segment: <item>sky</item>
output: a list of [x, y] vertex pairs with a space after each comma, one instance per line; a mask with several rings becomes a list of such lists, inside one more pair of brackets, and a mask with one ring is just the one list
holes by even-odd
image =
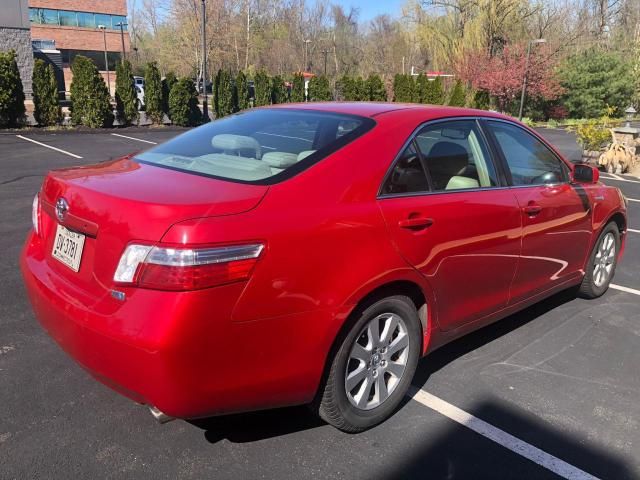
[[368, 21], [381, 14], [388, 14], [394, 17], [399, 17], [401, 13], [401, 8], [405, 1], [406, 0], [333, 0], [333, 3], [339, 4], [345, 7], [353, 7], [359, 9], [359, 21], [364, 22]]

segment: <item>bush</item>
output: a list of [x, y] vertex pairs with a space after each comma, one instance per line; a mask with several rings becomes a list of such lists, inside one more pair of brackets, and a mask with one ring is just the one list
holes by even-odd
[[74, 59], [71, 67], [73, 78], [70, 88], [71, 98], [71, 120], [73, 124], [86, 126], [92, 128], [108, 127], [112, 125], [113, 117], [109, 91], [105, 82], [94, 63], [88, 58], [78, 54]]
[[162, 125], [164, 118], [163, 105], [162, 86], [160, 73], [156, 62], [151, 62], [146, 65], [144, 79], [145, 77], [145, 91], [144, 95], [145, 101], [145, 109], [147, 117], [155, 124]]
[[384, 83], [379, 75], [371, 74], [366, 81], [366, 87], [368, 95], [368, 100], [373, 101], [386, 101], [387, 99], [386, 89], [385, 88]]
[[60, 121], [61, 115], [61, 111], [58, 99], [58, 87], [53, 66], [41, 59], [35, 59], [32, 81], [34, 110], [34, 116], [38, 124], [43, 127], [56, 125]]
[[561, 83], [565, 90], [563, 104], [567, 107], [570, 117], [575, 118], [583, 117], [594, 118], [605, 114], [607, 106], [614, 107], [613, 115], [622, 115], [623, 111], [632, 101], [634, 80], [631, 65], [623, 59], [621, 53], [610, 51], [604, 51], [593, 48], [582, 53], [569, 58], [560, 70]]
[[291, 102], [303, 102], [306, 100], [304, 80], [304, 76], [300, 73], [294, 75], [292, 84], [291, 95]]
[[593, 119], [578, 125], [576, 128], [576, 134], [578, 143], [582, 146], [583, 150], [596, 151], [607, 144], [611, 139], [609, 120], [606, 116], [599, 120]]
[[168, 72], [165, 77], [161, 82], [162, 90], [162, 100], [163, 98], [162, 106], [162, 110], [170, 119], [169, 97], [171, 90], [177, 81], [176, 75], [172, 72]]
[[472, 108], [487, 110], [490, 108], [490, 97], [489, 92], [483, 90], [477, 90], [473, 96], [472, 104]]
[[215, 96], [214, 101], [214, 105], [217, 119], [231, 114], [235, 111], [236, 101], [235, 85], [232, 80], [230, 72], [220, 69], [217, 74], [215, 79], [214, 92]]
[[464, 107], [465, 105], [466, 95], [464, 87], [461, 81], [457, 80], [451, 93], [449, 100], [449, 106], [460, 107]]
[[411, 75], [401, 74], [396, 74], [394, 78], [393, 88], [394, 94], [394, 102], [410, 103], [415, 101], [417, 97], [416, 93], [415, 82]]
[[254, 87], [255, 95], [254, 106], [268, 106], [271, 102], [271, 81], [269, 76], [262, 70], [256, 72], [254, 80]]
[[131, 65], [127, 59], [118, 63], [116, 70], [116, 89], [115, 94], [117, 118], [120, 123], [126, 125], [130, 125], [138, 118], [137, 101], [137, 96], [135, 88]]
[[282, 77], [277, 75], [272, 77], [271, 88], [271, 101], [273, 104], [284, 103], [288, 102], [288, 92], [284, 81]]
[[200, 123], [202, 119], [202, 114], [198, 105], [198, 95], [193, 81], [187, 78], [182, 78], [174, 83], [169, 95], [169, 110], [171, 119], [175, 125], [184, 126], [194, 126]]
[[25, 119], [25, 107], [24, 102], [25, 98], [19, 71], [17, 64], [15, 52], [12, 50], [8, 52], [0, 52], [0, 127], [17, 127], [24, 123]]
[[321, 76], [313, 76], [309, 82], [308, 89], [308, 95], [310, 101], [328, 101], [332, 100], [332, 93], [329, 81], [327, 77], [321, 75]]
[[239, 71], [236, 77], [235, 83], [237, 95], [237, 109], [238, 111], [246, 109], [250, 107], [249, 100], [249, 93], [248, 82], [246, 76], [243, 71]]
[[427, 82], [426, 92], [423, 103], [434, 105], [440, 105], [444, 104], [444, 89], [443, 82], [441, 77], [436, 77], [436, 78]]

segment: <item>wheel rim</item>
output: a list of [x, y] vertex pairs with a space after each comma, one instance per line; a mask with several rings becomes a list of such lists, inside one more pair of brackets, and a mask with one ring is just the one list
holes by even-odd
[[593, 280], [595, 285], [599, 287], [603, 286], [609, 279], [613, 270], [615, 260], [616, 248], [615, 236], [610, 231], [602, 239], [598, 247], [594, 261]]
[[397, 387], [404, 374], [409, 356], [409, 336], [405, 322], [399, 315], [392, 313], [384, 313], [374, 318], [361, 330], [350, 351], [345, 374], [345, 389], [350, 403], [361, 410], [369, 410], [379, 406], [387, 400]]

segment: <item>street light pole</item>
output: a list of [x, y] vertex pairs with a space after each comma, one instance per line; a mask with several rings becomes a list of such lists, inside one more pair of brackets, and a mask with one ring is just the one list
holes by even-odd
[[201, 15], [202, 19], [202, 23], [201, 27], [202, 31], [202, 59], [203, 63], [202, 68], [202, 91], [204, 95], [203, 102], [203, 122], [206, 123], [210, 121], [208, 109], [208, 101], [206, 88], [207, 70], [207, 62], [206, 39], [206, 0], [202, 0], [201, 7], [202, 5]]
[[305, 46], [304, 55], [305, 60], [304, 65], [304, 71], [307, 72], [309, 71], [308, 64], [308, 44], [311, 43], [311, 40], [307, 39], [305, 40], [304, 41]]
[[526, 90], [528, 73], [529, 63], [531, 48], [533, 44], [537, 44], [546, 43], [546, 39], [535, 39], [537, 40], [532, 40], [528, 43], [524, 74], [523, 79], [518, 119], [521, 121], [522, 120], [524, 103]]
[[107, 85], [110, 97], [111, 95], [110, 74], [109, 69], [107, 52], [106, 31], [106, 27], [103, 25], [98, 25], [98, 28], [103, 31], [104, 51], [104, 55], [105, 65], [107, 76]]
[[126, 58], [125, 47], [124, 36], [124, 32], [123, 28], [129, 24], [122, 22], [120, 22], [115, 25], [120, 27], [121, 40], [122, 52], [122, 60], [124, 61]]
[[327, 71], [327, 56], [329, 52], [327, 49], [323, 49], [322, 52], [324, 56], [324, 74], [326, 77]]

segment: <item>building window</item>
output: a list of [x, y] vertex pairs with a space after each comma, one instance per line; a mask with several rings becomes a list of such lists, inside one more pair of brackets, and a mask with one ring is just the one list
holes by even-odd
[[[70, 67], [76, 56], [81, 55], [90, 59], [97, 67], [101, 72], [106, 70], [105, 64], [104, 51], [75, 50], [65, 49], [60, 49], [63, 65], [63, 67]], [[121, 56], [120, 52], [107, 52], [107, 58], [110, 71], [114, 71], [117, 63], [121, 61]]]
[[66, 26], [89, 28], [96, 28], [100, 25], [104, 25], [108, 30], [120, 30], [120, 23], [123, 23], [123, 30], [127, 31], [126, 16], [86, 12], [35, 8], [29, 8], [29, 15], [30, 21], [35, 24]]
[[43, 24], [52, 25], [59, 25], [59, 19], [58, 10], [46, 9], [42, 9], [42, 17], [43, 21], [42, 22]]
[[78, 22], [80, 27], [91, 28], [96, 28], [95, 17], [95, 15], [91, 13], [82, 12], [78, 12]]
[[65, 26], [78, 26], [77, 12], [61, 10], [59, 12], [59, 19], [60, 25]]

